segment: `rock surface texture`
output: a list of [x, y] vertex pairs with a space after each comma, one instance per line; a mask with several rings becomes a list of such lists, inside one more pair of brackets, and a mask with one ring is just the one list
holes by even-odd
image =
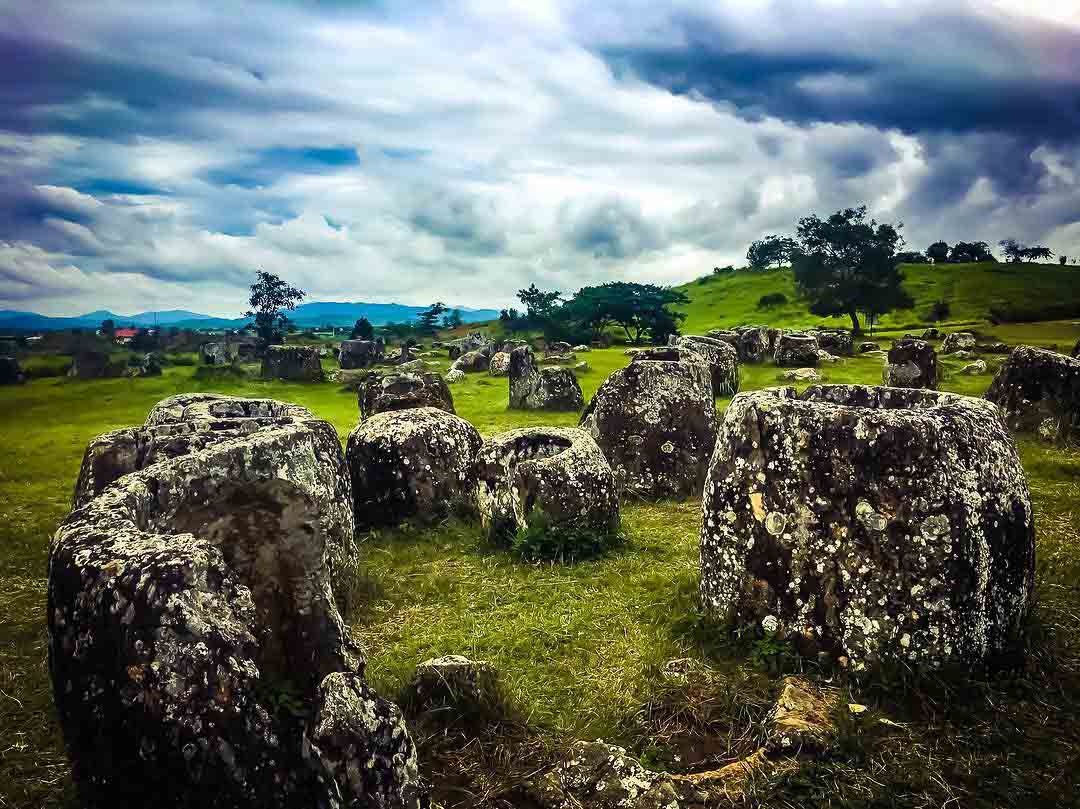
[[1007, 424], [1014, 431], [1035, 434], [1046, 440], [1064, 444], [1072, 444], [1080, 440], [1080, 360], [1052, 351], [1019, 345], [1002, 364], [987, 392], [986, 398], [1001, 407]]
[[458, 357], [452, 365], [452, 369], [462, 371], [466, 373], [488, 371], [490, 360], [489, 356], [478, 350], [465, 353]]
[[358, 527], [366, 528], [397, 525], [407, 519], [430, 524], [454, 513], [473, 513], [475, 509], [476, 459], [483, 441], [476, 430], [465, 420], [437, 408], [423, 407], [375, 414], [360, 424], [348, 437], [346, 456], [352, 480], [354, 510]]
[[651, 499], [694, 497], [701, 493], [716, 434], [716, 414], [709, 369], [696, 358], [692, 361], [634, 360], [626, 367], [612, 373], [595, 394], [583, 414], [580, 424], [593, 436], [623, 487], [635, 495]]
[[383, 359], [384, 345], [380, 342], [364, 340], [347, 340], [341, 342], [338, 356], [341, 369], [360, 369], [367, 368]]
[[714, 397], [729, 397], [738, 392], [740, 381], [738, 352], [731, 344], [714, 338], [688, 335], [677, 338], [676, 346], [699, 353], [709, 367]]
[[817, 339], [813, 334], [794, 332], [784, 332], [778, 336], [774, 356], [776, 365], [782, 367], [817, 367], [819, 360], [819, 347]]
[[369, 378], [358, 390], [358, 404], [363, 420], [378, 413], [421, 407], [434, 407], [451, 414], [456, 414], [452, 395], [445, 381], [435, 373], [407, 374], [398, 374]]
[[203, 344], [200, 348], [200, 359], [203, 364], [212, 365], [227, 365], [239, 357], [239, 345], [235, 343], [221, 342], [210, 342]]
[[529, 526], [530, 522], [539, 520], [551, 531], [585, 529], [604, 536], [619, 529], [619, 494], [614, 475], [600, 448], [588, 433], [578, 428], [534, 427], [514, 430], [499, 434], [487, 440], [480, 451], [477, 466], [477, 502], [483, 527], [491, 536], [501, 539]]
[[[73, 511], [58, 529], [50, 547], [48, 611], [50, 673], [61, 726], [82, 803], [90, 807], [146, 806], [149, 795], [161, 807], [417, 807], [422, 799], [414, 748], [395, 709], [362, 684], [363, 658], [340, 619], [331, 585], [332, 546], [352, 542], [352, 512], [342, 500], [350, 490], [334, 428], [282, 403], [197, 395], [169, 399], [153, 410], [145, 427], [102, 435], [88, 451]], [[212, 420], [203, 416], [210, 409], [280, 414]], [[291, 709], [285, 711], [274, 694], [289, 695]], [[111, 456], [118, 466], [100, 463]]]
[[510, 354], [507, 352], [498, 352], [492, 355], [489, 366], [489, 375], [496, 376], [502, 377], [509, 376], [510, 366]]
[[828, 653], [848, 658], [854, 670], [873, 668], [884, 661], [901, 660], [920, 668], [993, 663], [1016, 651], [1034, 585], [1034, 529], [1026, 478], [998, 410], [982, 400], [942, 393], [861, 386], [813, 386], [800, 396], [782, 388], [738, 395], [726, 411], [704, 494], [701, 542], [701, 593], [704, 606], [716, 615], [766, 634], [794, 640], [805, 654]]
[[960, 351], [970, 351], [975, 349], [976, 345], [976, 340], [973, 334], [963, 332], [954, 332], [947, 335], [944, 339], [941, 345], [941, 354], [951, 354]]
[[261, 375], [263, 379], [277, 379], [289, 381], [322, 381], [323, 373], [318, 349], [313, 346], [280, 346], [272, 345], [267, 347], [262, 360]]
[[509, 408], [560, 411], [579, 411], [584, 405], [584, 397], [576, 377], [570, 369], [555, 367], [538, 367], [533, 354], [528, 348], [520, 347], [511, 352], [509, 372]]
[[835, 356], [851, 356], [854, 352], [854, 345], [852, 332], [844, 330], [820, 330], [815, 333], [821, 349]]
[[890, 387], [917, 388], [936, 390], [939, 377], [937, 355], [933, 347], [925, 341], [919, 339], [904, 337], [894, 343], [888, 353], [888, 360], [883, 372], [883, 383]]

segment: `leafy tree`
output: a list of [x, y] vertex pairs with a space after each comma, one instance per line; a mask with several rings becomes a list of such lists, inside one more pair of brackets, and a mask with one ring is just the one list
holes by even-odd
[[350, 339], [357, 340], [367, 340], [369, 341], [374, 339], [374, 327], [366, 317], [362, 317], [355, 321], [353, 328], [350, 335]]
[[388, 322], [381, 327], [387, 334], [400, 340], [404, 340], [413, 334], [417, 327], [412, 324], [407, 322], [395, 323], [397, 322]]
[[101, 327], [102, 334], [110, 340], [114, 339], [116, 327], [114, 320], [110, 319], [102, 320]]
[[916, 251], [897, 252], [895, 259], [898, 264], [924, 264], [928, 263], [927, 257], [920, 252]]
[[939, 241], [930, 245], [926, 251], [926, 258], [935, 263], [942, 263], [947, 262], [950, 248], [948, 244], [943, 241]]
[[713, 267], [713, 275], [721, 275], [732, 274], [736, 272], [734, 265], [728, 265], [724, 267]]
[[1021, 262], [1024, 258], [1025, 247], [1014, 239], [1009, 238], [999, 241], [999, 245], [1009, 262], [1016, 263]]
[[443, 320], [443, 327], [449, 329], [453, 329], [461, 327], [464, 323], [461, 311], [458, 309], [453, 309]]
[[954, 262], [959, 263], [982, 262], [991, 262], [996, 260], [991, 252], [988, 244], [983, 241], [969, 243], [960, 241], [956, 243], [953, 247], [950, 254], [950, 259]]
[[777, 269], [790, 262], [792, 253], [797, 247], [796, 243], [792, 238], [770, 235], [752, 243], [747, 252], [747, 260], [751, 268], [755, 270], [763, 270], [768, 269], [774, 265]]
[[677, 333], [679, 322], [685, 318], [685, 314], [672, 311], [669, 307], [689, 303], [689, 298], [682, 292], [658, 285], [616, 281], [597, 286], [584, 287], [569, 301], [557, 310], [555, 319], [569, 321], [577, 324], [595, 339], [609, 326], [621, 327], [630, 341], [637, 344], [648, 334], [654, 341], [663, 341], [671, 334]]
[[526, 308], [526, 315], [530, 322], [538, 324], [549, 318], [560, 299], [561, 291], [541, 291], [532, 283], [528, 289], [519, 290], [517, 296]]
[[1059, 264], [1063, 266], [1067, 264], [1068, 258], [1066, 255], [1063, 254], [1059, 256]]
[[876, 316], [897, 308], [913, 306], [913, 299], [902, 287], [903, 276], [896, 267], [895, 258], [896, 248], [903, 243], [898, 226], [867, 219], [866, 205], [838, 211], [824, 220], [815, 215], [801, 218], [798, 228], [799, 248], [792, 257], [795, 280], [800, 292], [810, 300], [810, 312], [823, 316], [850, 316], [854, 335], [862, 334], [859, 312]]
[[244, 317], [254, 317], [256, 330], [260, 341], [263, 345], [283, 342], [283, 333], [288, 325], [288, 320], [284, 313], [293, 309], [302, 301], [306, 294], [303, 290], [293, 287], [274, 274], [263, 271], [257, 271], [257, 281], [250, 286], [249, 310], [244, 313]]
[[1053, 253], [1047, 247], [1040, 245], [1026, 246], [1010, 238], [999, 242], [1000, 246], [1010, 262], [1015, 263], [1031, 260], [1048, 259], [1052, 257]]
[[441, 302], [435, 302], [427, 309], [417, 315], [417, 324], [416, 329], [419, 333], [430, 335], [435, 333], [438, 329], [439, 320], [449, 309]]

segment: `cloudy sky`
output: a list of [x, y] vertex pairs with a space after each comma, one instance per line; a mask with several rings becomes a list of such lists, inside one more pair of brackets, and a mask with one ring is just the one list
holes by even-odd
[[503, 307], [529, 282], [566, 291], [616, 278], [676, 284], [742, 258], [751, 239], [792, 231], [799, 216], [865, 202], [879, 219], [904, 222], [908, 244], [918, 250], [935, 240], [1035, 241], [1080, 256], [1080, 4], [1063, 0], [902, 0], [741, 0], [705, 3], [611, 2], [302, 2], [276, 3], [0, 0], [0, 307], [67, 315], [105, 307], [124, 314], [173, 307], [235, 317], [257, 267], [277, 273], [307, 290], [311, 299]]

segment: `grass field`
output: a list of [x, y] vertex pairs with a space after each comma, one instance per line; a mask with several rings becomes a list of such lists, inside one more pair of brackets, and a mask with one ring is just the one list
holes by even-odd
[[[902, 265], [906, 288], [916, 302], [913, 309], [896, 311], [881, 318], [880, 327], [886, 331], [906, 328], [922, 323], [931, 305], [938, 301], [949, 302], [950, 314], [943, 322], [947, 324], [967, 324], [987, 321], [991, 307], [1012, 306], [1019, 301], [1033, 301], [1033, 307], [1066, 306], [1075, 310], [1055, 317], [1080, 317], [1080, 265], [978, 263], [937, 265]], [[677, 288], [690, 296], [691, 302], [683, 311], [688, 315], [683, 327], [687, 333], [701, 333], [707, 329], [749, 323], [763, 323], [784, 327], [802, 327], [820, 324], [849, 327], [850, 320], [822, 318], [808, 314], [805, 302], [798, 300], [791, 270], [765, 273], [738, 273], [706, 276]], [[789, 302], [779, 306], [758, 308], [762, 295], [782, 293]], [[1035, 312], [1026, 319], [1035, 320], [1051, 319]]]
[[[734, 645], [703, 621], [697, 607], [697, 535], [699, 502], [624, 504], [627, 544], [606, 558], [570, 566], [524, 563], [483, 540], [474, 526], [449, 524], [434, 532], [384, 531], [362, 537], [363, 602], [353, 629], [368, 651], [370, 680], [388, 696], [404, 685], [417, 661], [456, 652], [496, 663], [519, 721], [515, 745], [503, 738], [481, 739], [452, 754], [424, 737], [425, 760], [444, 805], [482, 804], [511, 773], [536, 770], [550, 752], [580, 737], [618, 741], [650, 764], [678, 769], [709, 768], [747, 753], [783, 672], [803, 664], [790, 656]], [[799, 773], [760, 785], [757, 801], [768, 806], [1076, 806], [1080, 779], [1080, 454], [1020, 441], [1037, 513], [1039, 603], [1031, 624], [1032, 653], [1026, 670], [994, 678], [915, 680], [885, 677], [859, 687], [851, 697], [872, 709], [845, 723], [840, 750]], [[94, 435], [142, 421], [151, 405], [170, 394], [194, 390], [279, 398], [307, 406], [346, 436], [357, 421], [356, 396], [331, 384], [304, 385], [255, 381], [196, 382], [193, 367], [170, 367], [160, 379], [117, 379], [88, 382], [46, 377], [0, 393], [0, 641], [0, 807], [73, 806], [67, 769], [53, 715], [45, 665], [46, 548], [50, 534], [66, 513], [84, 447]], [[458, 412], [485, 434], [528, 424], [575, 424], [578, 416], [507, 411], [507, 380], [472, 374], [453, 389]], [[1080, 327], [1065, 322], [988, 328], [986, 333], [1048, 344], [1076, 341]], [[861, 356], [822, 370], [826, 381], [877, 383], [882, 360]], [[610, 371], [628, 362], [619, 349], [584, 354], [591, 367], [580, 379], [588, 399]], [[697, 661], [704, 673], [690, 685], [673, 685], [660, 671], [667, 660], [686, 657]], [[947, 359], [945, 389], [981, 396], [992, 377], [954, 375], [959, 363]], [[743, 368], [743, 390], [778, 384], [775, 367]], [[698, 319], [687, 332], [720, 325]], [[744, 319], [784, 322], [770, 316]]]

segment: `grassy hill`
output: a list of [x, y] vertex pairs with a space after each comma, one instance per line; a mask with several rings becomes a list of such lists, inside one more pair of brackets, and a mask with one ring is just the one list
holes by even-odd
[[[878, 326], [884, 330], [910, 328], [925, 323], [928, 310], [937, 301], [946, 301], [951, 309], [945, 324], [971, 323], [989, 320], [992, 307], [1008, 321], [1036, 321], [1080, 317], [1080, 267], [1071, 265], [981, 263], [937, 265], [902, 265], [906, 287], [916, 301], [914, 309], [896, 311], [882, 318]], [[802, 327], [820, 324], [848, 326], [849, 320], [821, 318], [808, 313], [805, 302], [798, 298], [791, 270], [765, 273], [737, 272], [731, 274], [707, 276], [679, 287], [692, 300], [685, 310], [684, 333], [701, 333], [708, 329], [748, 323], [763, 323], [784, 327]], [[763, 295], [783, 293], [788, 303], [760, 309], [758, 303]]]

